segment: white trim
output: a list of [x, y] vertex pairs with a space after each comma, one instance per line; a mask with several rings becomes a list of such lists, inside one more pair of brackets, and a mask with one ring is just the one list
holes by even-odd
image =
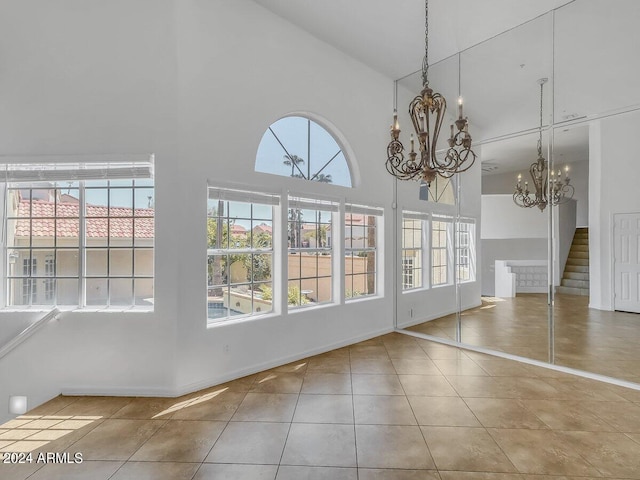
[[402, 210], [402, 219], [413, 220], [419, 220], [428, 221], [430, 217], [428, 213], [424, 212], [418, 212], [412, 211]]
[[208, 185], [208, 199], [213, 200], [220, 200], [244, 202], [271, 205], [280, 205], [280, 199], [279, 195], [252, 191], [246, 191]]

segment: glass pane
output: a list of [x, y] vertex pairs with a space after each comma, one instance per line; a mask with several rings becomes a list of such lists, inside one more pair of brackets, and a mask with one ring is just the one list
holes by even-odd
[[98, 180], [89, 180], [85, 181], [85, 187], [104, 187], [108, 186], [108, 180], [105, 180], [102, 179]]
[[155, 194], [153, 188], [136, 188], [134, 191], [134, 200], [135, 216], [153, 216], [154, 212], [155, 204]]
[[352, 297], [357, 297], [368, 294], [367, 277], [366, 275], [353, 275], [353, 282]]
[[31, 279], [11, 279], [7, 281], [8, 293], [7, 304], [13, 306], [31, 305]]
[[8, 249], [7, 254], [8, 276], [30, 276], [31, 272], [30, 264], [31, 252], [27, 249]]
[[257, 204], [253, 204], [253, 216], [254, 220], [258, 220], [271, 221], [273, 217], [273, 207], [270, 205]]
[[134, 276], [152, 276], [154, 269], [154, 250], [151, 248], [147, 249], [135, 249], [133, 253], [134, 253]]
[[152, 178], [138, 178], [134, 180], [135, 187], [136, 186], [149, 187], [153, 187], [154, 185], [154, 179]]
[[251, 263], [251, 254], [245, 254], [229, 255], [229, 262], [228, 273], [231, 284], [245, 283], [250, 279]]
[[133, 272], [132, 266], [133, 254], [131, 249], [109, 249], [109, 274], [112, 276], [124, 275], [128, 276], [132, 276]]
[[116, 180], [110, 180], [109, 182], [109, 186], [112, 187], [125, 187], [132, 186], [133, 184], [133, 179], [118, 179]]
[[300, 258], [301, 264], [301, 278], [314, 278], [319, 275], [318, 268], [318, 255], [314, 254], [301, 254]]
[[252, 278], [254, 282], [271, 281], [272, 277], [272, 268], [273, 260], [271, 254], [253, 254], [252, 257]]
[[153, 306], [154, 302], [154, 283], [153, 279], [142, 279], [138, 278], [134, 280], [134, 297], [135, 305], [140, 306]]
[[132, 244], [133, 236], [133, 218], [109, 218], [109, 242], [110, 246], [127, 246]]
[[288, 290], [287, 294], [288, 300], [287, 302], [289, 306], [300, 306], [309, 303], [308, 297], [301, 295], [301, 288], [299, 280], [290, 280], [288, 284]]
[[78, 301], [79, 289], [78, 284], [79, 280], [77, 278], [71, 279], [59, 279], [55, 279], [55, 285], [56, 303], [59, 305], [78, 305]]
[[104, 218], [88, 218], [85, 220], [86, 236], [86, 240], [87, 246], [107, 246], [108, 242], [108, 219]]
[[149, 218], [138, 218], [134, 219], [134, 233], [135, 231], [134, 245], [139, 246], [154, 246], [154, 238], [155, 234], [154, 229], [154, 217]]
[[223, 285], [228, 283], [227, 263], [228, 261], [227, 256], [223, 254], [224, 255], [210, 255], [208, 259], [208, 285]]
[[102, 305], [106, 305], [108, 300], [108, 292], [107, 279], [101, 278], [86, 278], [86, 304], [90, 306]]
[[307, 296], [313, 300], [319, 303], [330, 302], [332, 298], [332, 292], [331, 277], [320, 277], [317, 282], [316, 291], [308, 293]]
[[[59, 219], [55, 221], [56, 246], [60, 247], [69, 246], [79, 246], [79, 219]], [[47, 221], [51, 223], [51, 227], [53, 227], [53, 220]]]
[[272, 221], [260, 221], [259, 222], [254, 221], [252, 231], [252, 247], [258, 249], [271, 249], [273, 244], [272, 233]]
[[289, 253], [288, 258], [288, 279], [299, 279], [301, 276], [301, 270], [302, 262], [301, 253]]
[[272, 283], [262, 283], [254, 285], [253, 294], [253, 313], [267, 313], [272, 311]]
[[107, 205], [108, 207], [108, 190], [101, 188], [85, 188], [85, 201], [86, 205], [85, 209], [87, 217], [106, 217], [108, 214]]
[[58, 249], [56, 252], [56, 276], [67, 276], [78, 277], [79, 273], [79, 250], [75, 249], [65, 250], [67, 249]]
[[223, 294], [225, 300], [228, 295], [228, 291], [225, 286], [225, 288], [220, 288], [219, 291], [220, 295], [209, 296], [208, 303], [207, 305], [208, 309], [207, 315], [209, 320], [220, 320], [225, 319], [229, 317], [229, 311], [228, 307], [223, 300]]
[[108, 254], [106, 249], [87, 249], [85, 258], [86, 266], [85, 264], [86, 275], [91, 276], [107, 276]]
[[133, 305], [133, 297], [132, 293], [133, 283], [133, 279], [112, 279], [109, 280], [110, 296], [110, 305], [115, 306], [128, 306]]
[[65, 188], [56, 190], [56, 201], [55, 216], [60, 217], [79, 217], [79, 190], [76, 188]]
[[128, 188], [109, 188], [109, 216], [132, 216], [133, 200], [133, 190]]

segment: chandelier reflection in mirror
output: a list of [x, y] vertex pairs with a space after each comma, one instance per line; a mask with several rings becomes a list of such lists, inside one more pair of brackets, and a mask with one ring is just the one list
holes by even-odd
[[436, 154], [436, 147], [446, 108], [446, 99], [429, 87], [428, 72], [428, 0], [425, 0], [425, 54], [422, 67], [422, 78], [423, 88], [420, 94], [413, 99], [409, 106], [409, 112], [418, 141], [419, 157], [415, 149], [415, 143], [413, 133], [410, 140], [411, 150], [406, 160], [404, 154], [404, 147], [399, 138], [400, 131], [397, 112], [394, 108], [393, 123], [390, 130], [391, 141], [388, 145], [386, 167], [389, 173], [401, 180], [416, 180], [423, 181], [430, 185], [437, 175], [447, 178], [467, 170], [473, 165], [476, 155], [471, 149], [472, 139], [468, 131], [468, 119], [463, 117], [462, 98], [458, 102], [458, 118], [455, 122], [456, 133], [452, 124], [447, 152], [439, 159]]
[[513, 198], [514, 202], [519, 206], [525, 208], [530, 208], [536, 206], [543, 212], [548, 204], [554, 206], [563, 203], [571, 199], [574, 193], [574, 188], [570, 183], [570, 179], [568, 175], [569, 166], [565, 167], [565, 175], [563, 179], [561, 168], [556, 172], [551, 170], [547, 178], [547, 163], [542, 154], [543, 103], [543, 88], [548, 79], [544, 77], [537, 82], [540, 84], [540, 116], [539, 137], [537, 145], [538, 158], [536, 162], [532, 163], [529, 170], [536, 191], [531, 195], [527, 181], [522, 186], [522, 175], [519, 174]]

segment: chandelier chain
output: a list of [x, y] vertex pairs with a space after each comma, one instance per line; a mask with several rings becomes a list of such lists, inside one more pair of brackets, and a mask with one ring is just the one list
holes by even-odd
[[540, 120], [539, 137], [537, 146], [538, 152], [538, 156], [541, 157], [542, 155], [542, 140], [543, 118], [543, 89], [544, 83], [542, 80], [540, 83], [540, 101], [539, 116]]
[[425, 0], [425, 55], [423, 60], [422, 73], [423, 87], [427, 87], [429, 85], [428, 76], [429, 65], [428, 60], [428, 48], [429, 44], [428, 39], [429, 28], [428, 17], [428, 0]]

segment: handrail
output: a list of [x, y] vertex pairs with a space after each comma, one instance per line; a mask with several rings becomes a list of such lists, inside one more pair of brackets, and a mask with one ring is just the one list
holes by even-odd
[[0, 360], [11, 351], [30, 337], [50, 321], [53, 320], [58, 319], [61, 313], [55, 306], [54, 308], [44, 315], [44, 316], [32, 323], [16, 336], [10, 340], [4, 345], [0, 347]]

